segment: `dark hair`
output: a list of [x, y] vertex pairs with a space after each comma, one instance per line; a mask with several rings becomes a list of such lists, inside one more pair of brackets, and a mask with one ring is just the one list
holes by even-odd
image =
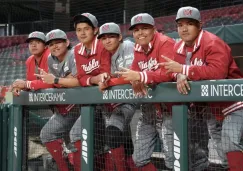
[[93, 30], [95, 28], [90, 20], [86, 19], [88, 20], [86, 20], [81, 19], [74, 22], [74, 28], [76, 29], [77, 24], [81, 23], [85, 23], [92, 27]]
[[[99, 38], [101, 38], [105, 35], [113, 35], [118, 37], [119, 39], [120, 34], [112, 33], [106, 33]], [[121, 43], [123, 43], [123, 36], [121, 34], [122, 38], [120, 42]]]
[[45, 44], [47, 43], [43, 40], [39, 38], [33, 37], [34, 38], [30, 38], [25, 41], [28, 43], [30, 43], [30, 41], [35, 40], [37, 40], [43, 43], [44, 44]]
[[[191, 22], [197, 27], [200, 28], [200, 22], [198, 20], [190, 18], [184, 18], [187, 19]], [[177, 20], [176, 22], [177, 24], [179, 20]]]
[[67, 46], [68, 51], [69, 50], [73, 49], [72, 48], [72, 45], [70, 41], [68, 48]]
[[[68, 47], [67, 48], [68, 50], [72, 49], [72, 45], [70, 41], [68, 42], [70, 42]], [[60, 40], [64, 42], [67, 42], [67, 40], [63, 39], [52, 39], [55, 40]], [[46, 45], [49, 45], [52, 40], [48, 42], [47, 41]]]

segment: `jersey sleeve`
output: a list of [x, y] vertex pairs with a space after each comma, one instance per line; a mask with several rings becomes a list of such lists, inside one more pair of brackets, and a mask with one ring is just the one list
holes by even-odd
[[119, 85], [130, 84], [130, 81], [123, 80], [125, 79], [122, 77], [118, 77], [120, 78], [111, 78], [107, 83], [107, 84], [109, 87], [112, 86]]
[[45, 83], [41, 80], [34, 80], [32, 81], [26, 81], [26, 86], [28, 89], [37, 90], [42, 89], [53, 88], [53, 86], [54, 85]]
[[100, 65], [100, 73], [110, 73], [111, 71], [111, 56], [109, 52], [105, 50], [102, 50], [101, 54]]
[[230, 58], [231, 56], [230, 51], [226, 44], [220, 40], [215, 40], [210, 42], [210, 43], [206, 49], [204, 55], [206, 56], [206, 60], [204, 65], [200, 66], [192, 65], [191, 66], [187, 65], [183, 65], [183, 67], [182, 74], [186, 74], [191, 81], [201, 80], [223, 79], [226, 78], [228, 74], [228, 70], [230, 63]]

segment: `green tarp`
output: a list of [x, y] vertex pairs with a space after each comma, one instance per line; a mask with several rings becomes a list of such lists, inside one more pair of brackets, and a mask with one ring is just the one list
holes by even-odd
[[[229, 44], [232, 44], [243, 43], [243, 24], [236, 24], [232, 25], [226, 25], [214, 27], [206, 28], [203, 29], [206, 30], [215, 34], [221, 38], [222, 39]], [[180, 39], [177, 32], [173, 32], [171, 33], [170, 33], [165, 34], [177, 40], [179, 40]]]

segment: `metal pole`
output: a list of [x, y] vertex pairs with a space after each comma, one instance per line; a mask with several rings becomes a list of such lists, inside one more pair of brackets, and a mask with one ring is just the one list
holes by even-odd
[[81, 147], [82, 151], [81, 158], [82, 156], [81, 163], [81, 170], [86, 171], [93, 171], [94, 169], [94, 158], [93, 160], [94, 152], [94, 107], [90, 106], [86, 106], [81, 108], [81, 112], [82, 116], [81, 120], [82, 134], [81, 139], [82, 143]]
[[173, 106], [172, 113], [172, 120], [174, 133], [173, 134], [174, 139], [173, 143], [174, 145], [173, 146], [174, 162], [173, 167], [175, 171], [188, 171], [188, 132], [187, 115], [188, 111], [187, 106], [183, 105], [179, 105], [181, 106]]

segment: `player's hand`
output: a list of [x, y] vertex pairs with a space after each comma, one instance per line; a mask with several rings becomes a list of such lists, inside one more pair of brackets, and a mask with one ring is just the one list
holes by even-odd
[[110, 75], [107, 73], [103, 73], [101, 74], [100, 74], [96, 76], [91, 77], [90, 82], [92, 84], [100, 85], [98, 84], [101, 82], [103, 83], [106, 82], [110, 79]]
[[141, 81], [133, 81], [131, 82], [134, 93], [136, 96], [143, 96], [147, 95], [147, 88], [145, 84], [140, 82]]
[[24, 89], [26, 84], [26, 81], [19, 79], [18, 79], [14, 81], [12, 86], [14, 87], [12, 88], [17, 88]]
[[99, 81], [100, 82], [105, 83], [110, 79], [110, 75], [107, 73], [101, 73], [103, 74], [99, 74], [99, 78], [100, 76]]
[[54, 75], [50, 73], [46, 73], [43, 69], [40, 69], [40, 74], [35, 74], [36, 76], [41, 78], [44, 83], [50, 84], [54, 84], [55, 75], [54, 77]]
[[107, 83], [107, 80], [106, 82], [102, 83], [104, 82], [100, 82], [98, 83], [99, 91], [103, 92], [105, 89], [109, 87]]
[[179, 62], [176, 62], [167, 57], [162, 55], [161, 57], [167, 61], [165, 62], [159, 63], [159, 65], [163, 67], [167, 70], [166, 73], [173, 73], [171, 72], [177, 73], [181, 73], [183, 69], [183, 65], [178, 63]]
[[188, 94], [189, 89], [190, 91], [190, 86], [187, 80], [187, 76], [182, 74], [178, 74], [177, 77], [177, 88], [179, 92], [179, 93], [187, 95], [185, 94]]
[[20, 94], [21, 88], [15, 87], [13, 87], [12, 90], [13, 95], [15, 96], [19, 96]]
[[140, 76], [139, 72], [131, 70], [126, 68], [120, 67], [120, 71], [118, 71], [114, 72], [124, 78], [124, 80], [129, 81], [138, 81], [140, 80]]

